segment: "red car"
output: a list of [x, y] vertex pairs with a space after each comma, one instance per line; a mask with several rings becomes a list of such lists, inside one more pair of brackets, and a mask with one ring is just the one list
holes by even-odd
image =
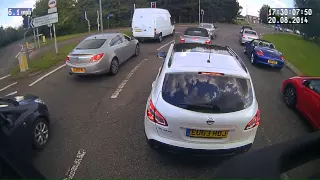
[[316, 129], [320, 129], [320, 77], [316, 77], [296, 76], [298, 77], [293, 77], [284, 81], [282, 85], [281, 91], [283, 95], [285, 104], [289, 107], [298, 109], [311, 123]]

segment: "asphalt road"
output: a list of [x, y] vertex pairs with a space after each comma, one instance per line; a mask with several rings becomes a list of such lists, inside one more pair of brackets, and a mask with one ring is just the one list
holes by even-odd
[[[186, 27], [176, 27], [177, 36], [165, 38], [162, 43], [148, 42], [141, 44], [141, 54], [131, 59], [121, 67], [119, 73], [113, 77], [107, 75], [83, 77], [69, 76], [65, 67], [58, 70], [30, 87], [28, 85], [46, 73], [42, 73], [20, 81], [18, 87], [20, 93], [30, 93], [38, 95], [48, 104], [52, 117], [51, 129], [52, 135], [49, 144], [43, 151], [35, 154], [34, 165], [48, 178], [179, 178], [212, 178], [216, 169], [224, 159], [212, 157], [198, 157], [174, 155], [150, 149], [145, 142], [143, 122], [146, 101], [151, 89], [151, 85], [163, 60], [156, 58], [157, 51], [167, 51], [169, 47], [168, 43], [173, 40], [177, 40], [180, 34]], [[297, 113], [287, 108], [283, 102], [280, 93], [280, 89], [282, 81], [295, 75], [286, 68], [279, 71], [266, 68], [253, 66], [249, 63], [249, 59], [243, 54], [243, 47], [239, 45], [238, 36], [240, 26], [219, 24], [218, 36], [214, 44], [227, 45], [234, 49], [240, 56], [246, 64], [250, 72], [261, 112], [261, 123], [252, 150], [260, 148], [296, 137], [312, 131], [309, 124]], [[320, 165], [319, 160], [286, 173], [289, 177], [298, 178], [306, 177]], [[127, 82], [115, 99], [110, 98], [118, 87], [127, 78]], [[258, 25], [255, 29], [260, 33], [270, 32], [273, 30]], [[11, 90], [0, 91], [0, 96]]]

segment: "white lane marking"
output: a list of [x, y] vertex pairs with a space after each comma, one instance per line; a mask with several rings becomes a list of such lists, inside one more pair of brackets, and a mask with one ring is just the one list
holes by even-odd
[[71, 168], [70, 167], [67, 173], [66, 174], [66, 178], [65, 176], [64, 180], [68, 180], [69, 178], [69, 180], [73, 179], [76, 172], [82, 161], [84, 156], [85, 156], [86, 153], [85, 150], [81, 149], [79, 150], [78, 151], [76, 157]]
[[18, 44], [20, 47], [21, 45], [21, 49], [20, 52], [14, 57], [17, 58], [23, 49], [23, 45]]
[[0, 88], [0, 92], [6, 90], [8, 88], [17, 84], [17, 82], [15, 82], [11, 84], [6, 86], [7, 87], [3, 87], [1, 90]]
[[29, 87], [30, 87], [37, 83], [43, 79], [57, 71], [67, 65], [65, 64], [62, 65], [51, 71], [39, 78], [35, 81], [30, 84], [29, 83]]
[[171, 41], [166, 44], [165, 44], [157, 49], [157, 51], [158, 51], [165, 47], [174, 42], [174, 40]]
[[126, 84], [135, 71], [139, 69], [142, 63], [148, 59], [145, 59], [143, 60], [138, 64], [136, 65], [134, 69], [132, 69], [130, 73], [127, 76], [121, 83], [112, 95], [111, 97], [112, 99], [116, 99]]
[[2, 80], [12, 75], [10, 74], [7, 75], [2, 77], [1, 76], [0, 80]]
[[18, 93], [17, 92], [17, 91], [15, 91], [10, 93], [4, 96], [7, 96], [5, 97], [10, 96]]

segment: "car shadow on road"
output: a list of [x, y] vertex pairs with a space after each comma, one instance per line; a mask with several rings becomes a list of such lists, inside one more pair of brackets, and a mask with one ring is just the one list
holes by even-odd
[[[255, 64], [254, 67], [259, 68], [261, 70], [269, 72], [274, 72], [281, 73], [282, 70], [277, 68], [273, 68], [265, 65], [259, 64]], [[284, 66], [283, 68], [285, 68]]]

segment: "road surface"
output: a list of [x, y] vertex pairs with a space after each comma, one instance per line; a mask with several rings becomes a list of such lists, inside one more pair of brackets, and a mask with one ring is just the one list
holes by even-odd
[[[149, 148], [145, 142], [143, 122], [146, 101], [151, 89], [151, 85], [163, 60], [156, 58], [157, 51], [167, 51], [171, 41], [179, 39], [179, 33], [184, 31], [185, 27], [181, 26], [176, 28], [177, 36], [165, 38], [162, 43], [148, 42], [141, 44], [141, 54], [131, 59], [121, 67], [117, 75], [112, 77], [107, 75], [83, 77], [70, 76], [66, 67], [59, 69], [31, 86], [27, 86], [43, 76], [45, 72], [25, 79], [1, 92], [0, 96], [17, 90], [18, 94], [31, 93], [38, 95], [48, 104], [52, 116], [51, 139], [47, 147], [36, 155], [34, 159], [35, 166], [48, 178], [162, 178], [212, 178], [217, 167], [224, 158], [206, 158], [184, 157], [155, 151]], [[261, 123], [252, 149], [256, 149], [280, 142], [311, 132], [311, 128], [304, 118], [286, 107], [281, 98], [280, 89], [282, 81], [295, 75], [286, 67], [280, 71], [250, 65], [249, 59], [243, 53], [243, 46], [239, 46], [238, 35], [241, 26], [233, 25], [226, 25], [220, 24], [218, 31], [218, 36], [214, 44], [227, 45], [234, 49], [240, 56], [246, 64], [252, 77], [255, 90], [261, 113]], [[287, 173], [288, 177], [300, 178], [304, 177], [320, 166], [319, 160], [296, 169]], [[111, 98], [125, 78], [128, 80], [115, 99]], [[257, 26], [255, 29], [260, 33], [273, 32], [269, 28]]]

